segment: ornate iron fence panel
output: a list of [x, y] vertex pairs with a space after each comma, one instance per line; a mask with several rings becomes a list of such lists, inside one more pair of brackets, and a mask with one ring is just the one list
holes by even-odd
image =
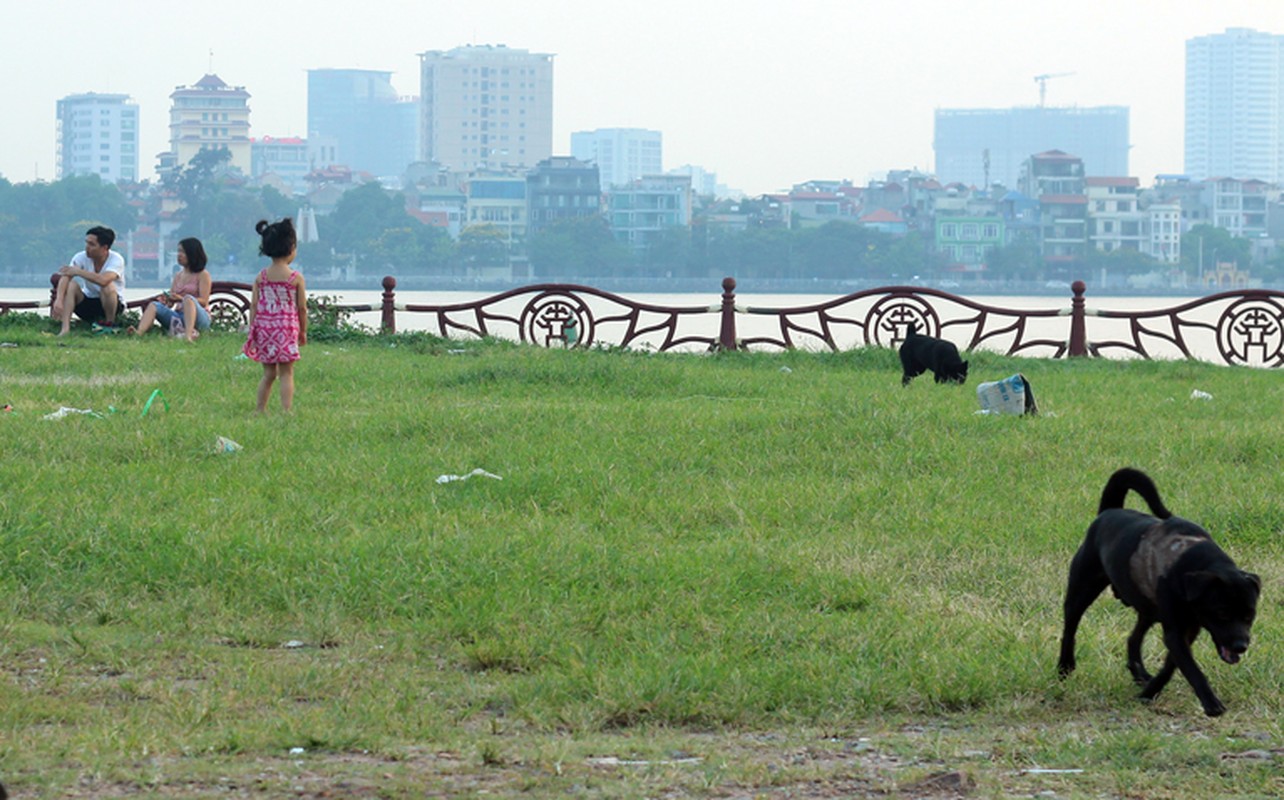
[[717, 325], [719, 306], [670, 307], [648, 304], [589, 287], [570, 284], [537, 284], [503, 292], [478, 301], [443, 305], [395, 304], [396, 311], [433, 317], [429, 329], [443, 337], [505, 338], [545, 347], [587, 347], [600, 345], [668, 351], [675, 350], [709, 350], [718, 347]]
[[[861, 291], [813, 305], [793, 307], [736, 307], [758, 324], [743, 326], [737, 344], [745, 348], [826, 349], [833, 351], [859, 346], [899, 347], [913, 324], [920, 333], [948, 339], [966, 349], [991, 349], [1010, 354], [1062, 357], [1070, 347], [1069, 336], [1068, 309], [1026, 310], [998, 308], [930, 288], [895, 286]], [[1035, 320], [1052, 321], [1034, 332], [1032, 324]]]
[[217, 281], [213, 283], [209, 305], [212, 327], [221, 330], [238, 330], [248, 324], [252, 293], [252, 284]]
[[1284, 292], [1268, 290], [1243, 290], [1214, 294], [1169, 308], [1127, 311], [1087, 310], [1086, 314], [1093, 320], [1086, 345], [1092, 355], [1106, 357], [1177, 358], [1196, 359], [1198, 354], [1217, 352], [1226, 365], [1266, 367], [1284, 367]]

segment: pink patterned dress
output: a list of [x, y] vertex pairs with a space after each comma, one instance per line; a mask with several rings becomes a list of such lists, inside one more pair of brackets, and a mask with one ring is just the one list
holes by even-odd
[[297, 292], [295, 280], [298, 275], [297, 271], [292, 271], [287, 281], [270, 281], [263, 270], [257, 278], [259, 293], [253, 321], [249, 329], [247, 341], [243, 347], [244, 354], [254, 360], [264, 364], [273, 364], [293, 362], [301, 358], [298, 343], [299, 333], [299, 322], [296, 304]]

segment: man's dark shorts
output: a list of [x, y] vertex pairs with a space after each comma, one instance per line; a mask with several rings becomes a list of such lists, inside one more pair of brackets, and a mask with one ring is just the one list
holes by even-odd
[[[91, 322], [100, 322], [106, 319], [104, 308], [100, 297], [86, 297], [77, 304], [74, 310], [76, 316], [83, 320]], [[114, 319], [118, 320], [125, 310], [125, 305], [118, 300]]]

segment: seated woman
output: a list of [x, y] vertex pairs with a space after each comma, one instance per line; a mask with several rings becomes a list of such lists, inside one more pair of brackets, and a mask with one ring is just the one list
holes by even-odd
[[207, 258], [201, 242], [195, 238], [186, 238], [179, 242], [177, 257], [181, 270], [175, 274], [170, 290], [146, 306], [137, 329], [130, 328], [129, 333], [145, 334], [155, 322], [176, 332], [179, 325], [188, 342], [195, 341], [200, 331], [209, 330], [211, 319], [208, 308], [212, 285], [211, 275], [205, 269]]

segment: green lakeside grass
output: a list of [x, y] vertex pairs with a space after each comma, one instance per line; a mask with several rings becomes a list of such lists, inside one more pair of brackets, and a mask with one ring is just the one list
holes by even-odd
[[[870, 792], [940, 768], [967, 771], [985, 796], [1047, 788], [1072, 796], [1279, 796], [1278, 762], [1221, 756], [1281, 746], [1280, 605], [1284, 381], [1278, 372], [1185, 363], [1032, 360], [974, 352], [969, 386], [901, 385], [894, 351], [701, 355], [541, 350], [496, 342], [448, 342], [422, 335], [318, 339], [303, 350], [294, 414], [252, 415], [259, 365], [235, 358], [243, 337], [216, 333], [196, 342], [50, 335], [46, 320], [0, 315], [0, 389], [0, 444], [0, 780], [33, 793], [66, 791], [89, 780], [103, 794], [147, 794], [186, 780], [192, 796], [290, 764], [289, 749], [302, 746], [316, 775], [372, 774], [373, 796], [415, 796], [464, 776], [495, 791], [632, 797], [674, 787], [697, 797], [731, 787], [841, 779], [858, 737], [903, 760], [906, 772], [871, 769]], [[1209, 721], [1179, 676], [1152, 706], [1138, 703], [1122, 655], [1133, 614], [1107, 594], [1089, 612], [1079, 634], [1079, 670], [1064, 683], [1054, 675], [1065, 573], [1110, 472], [1128, 464], [1149, 471], [1172, 510], [1204, 524], [1239, 564], [1264, 578], [1254, 644], [1240, 667], [1221, 666], [1204, 636], [1195, 652], [1230, 713]], [[1020, 372], [1031, 381], [1043, 413], [1038, 419], [976, 416], [975, 383]], [[583, 763], [592, 754], [661, 758], [694, 751], [702, 766], [604, 775]], [[761, 735], [809, 750], [837, 750], [839, 774], [815, 758], [772, 765], [756, 754]], [[118, 411], [103, 418], [41, 419], [61, 406]], [[478, 467], [503, 477], [438, 484], [433, 479]], [[1030, 766], [1084, 768], [1084, 776], [1021, 776]], [[218, 435], [242, 444], [239, 454], [214, 454]], [[139, 416], [154, 388], [169, 402]]]

